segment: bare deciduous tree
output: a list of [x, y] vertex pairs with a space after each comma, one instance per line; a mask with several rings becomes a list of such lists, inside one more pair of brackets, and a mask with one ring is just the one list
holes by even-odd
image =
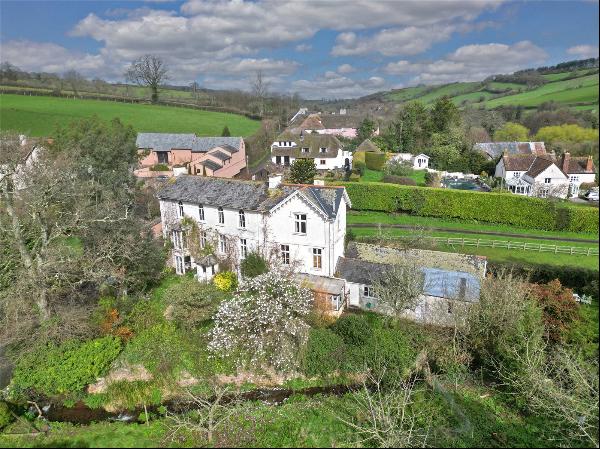
[[399, 319], [408, 309], [414, 309], [418, 304], [420, 295], [424, 292], [424, 274], [420, 268], [412, 263], [407, 265], [390, 265], [377, 274], [373, 276], [372, 284], [377, 300], [377, 307]]
[[528, 350], [522, 351], [517, 348], [511, 348], [511, 354], [519, 369], [510, 371], [499, 366], [500, 376], [515, 392], [526, 400], [527, 407], [534, 413], [555, 420], [558, 426], [555, 438], [561, 440], [561, 445], [572, 445], [574, 440], [579, 440], [598, 448], [599, 442], [598, 428], [599, 422], [599, 411], [598, 406], [599, 390], [598, 363], [587, 363], [577, 359], [562, 348], [557, 348], [548, 356], [545, 347], [539, 345], [531, 335], [523, 335]]
[[73, 92], [75, 96], [79, 96], [79, 90], [83, 82], [85, 82], [85, 78], [81, 74], [75, 70], [70, 70], [64, 73], [63, 78], [68, 84]]
[[237, 409], [236, 407], [239, 401], [231, 388], [213, 383], [211, 386], [211, 391], [210, 396], [202, 396], [192, 393], [189, 389], [185, 391], [194, 408], [192, 412], [184, 414], [175, 414], [168, 411], [166, 415], [168, 421], [167, 426], [169, 430], [166, 439], [174, 443], [183, 434], [191, 434], [202, 439], [209, 445], [213, 444], [215, 432], [222, 426]]
[[152, 95], [152, 102], [158, 102], [158, 92], [159, 88], [168, 78], [168, 69], [162, 59], [158, 56], [147, 54], [132, 62], [126, 73], [126, 79], [136, 83], [150, 88]]
[[264, 115], [264, 106], [265, 100], [268, 94], [268, 88], [269, 86], [264, 77], [262, 70], [258, 70], [251, 84], [252, 92], [254, 96], [258, 102], [259, 106], [259, 115], [262, 116]]
[[390, 384], [386, 381], [384, 386], [385, 368], [375, 374], [370, 373], [364, 381], [362, 389], [351, 397], [355, 400], [356, 416], [353, 420], [338, 416], [338, 419], [351, 428], [357, 433], [359, 440], [355, 443], [362, 447], [400, 448], [405, 447], [425, 447], [428, 438], [429, 426], [422, 423], [427, 422], [427, 417], [420, 414], [417, 407], [413, 407], [417, 391], [415, 378], [403, 381], [398, 380]]

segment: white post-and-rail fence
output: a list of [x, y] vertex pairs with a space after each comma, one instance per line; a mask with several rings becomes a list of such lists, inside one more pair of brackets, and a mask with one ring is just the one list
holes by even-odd
[[599, 248], [585, 247], [564, 246], [544, 244], [521, 242], [481, 239], [459, 238], [433, 237], [425, 237], [433, 240], [437, 243], [441, 243], [451, 246], [459, 246], [463, 247], [468, 246], [480, 247], [501, 248], [511, 250], [520, 250], [542, 252], [549, 252], [557, 254], [582, 255], [589, 256], [599, 256]]

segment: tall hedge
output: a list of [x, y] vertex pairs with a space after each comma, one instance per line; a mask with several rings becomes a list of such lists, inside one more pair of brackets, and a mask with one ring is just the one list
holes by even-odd
[[374, 170], [381, 171], [386, 161], [386, 153], [365, 152], [365, 160], [367, 168]]
[[525, 197], [508, 193], [495, 193], [433, 188], [426, 188], [380, 183], [342, 183], [346, 188], [352, 202], [353, 209], [389, 212], [403, 212], [423, 216], [466, 219], [492, 223], [505, 224], [534, 229], [547, 230], [559, 230], [598, 233], [598, 211], [594, 208], [578, 207], [558, 204], [545, 199]]

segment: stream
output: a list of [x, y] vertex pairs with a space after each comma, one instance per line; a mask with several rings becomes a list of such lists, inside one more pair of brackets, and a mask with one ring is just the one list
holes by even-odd
[[[132, 410], [127, 410], [115, 412], [110, 412], [100, 408], [91, 408], [80, 401], [72, 407], [53, 404], [39, 404], [43, 417], [49, 421], [58, 422], [66, 422], [76, 424], [89, 424], [93, 422], [110, 421], [137, 422], [140, 415], [144, 413], [143, 406]], [[293, 395], [315, 396], [320, 394], [340, 396], [362, 388], [362, 385], [338, 385], [322, 387], [313, 387], [297, 390], [283, 388], [259, 389], [223, 398], [221, 402], [226, 403], [234, 399], [245, 401], [259, 401], [273, 405], [280, 405]], [[192, 401], [173, 400], [162, 403], [171, 412], [182, 413], [198, 408]], [[159, 406], [148, 407], [148, 413], [157, 413]]]

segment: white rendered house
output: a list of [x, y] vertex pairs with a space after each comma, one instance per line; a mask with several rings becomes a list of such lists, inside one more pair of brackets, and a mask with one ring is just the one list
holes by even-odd
[[352, 166], [352, 152], [344, 150], [340, 141], [334, 135], [311, 133], [302, 131], [298, 134], [287, 132], [281, 133], [271, 145], [271, 162], [280, 166], [289, 166], [297, 159], [312, 159], [317, 169], [322, 170], [345, 169], [349, 170]]
[[410, 162], [415, 170], [424, 170], [429, 167], [429, 163], [430, 157], [427, 155], [422, 153], [417, 155], [413, 155], [410, 153], [399, 153], [392, 156], [391, 159], [392, 160], [404, 162]]
[[200, 233], [200, 241], [212, 246], [217, 259], [222, 261], [227, 259], [237, 268], [250, 251], [275, 254], [281, 265], [289, 265], [295, 272], [328, 277], [333, 276], [338, 259], [343, 256], [346, 231], [346, 209], [351, 204], [344, 187], [282, 185], [269, 188], [268, 183], [183, 175], [175, 178], [158, 193], [164, 238], [173, 241], [173, 256], [172, 263], [179, 275], [194, 270], [199, 279], [210, 279], [214, 273], [214, 259], [204, 260], [206, 254], [195, 260], [186, 244], [186, 228], [184, 218], [194, 220]]
[[563, 198], [567, 198], [569, 191], [569, 176], [563, 172], [549, 156], [521, 155], [511, 155], [505, 154], [496, 165], [495, 176], [503, 179], [507, 188], [512, 192], [520, 195], [533, 196], [544, 198], [550, 197]]

